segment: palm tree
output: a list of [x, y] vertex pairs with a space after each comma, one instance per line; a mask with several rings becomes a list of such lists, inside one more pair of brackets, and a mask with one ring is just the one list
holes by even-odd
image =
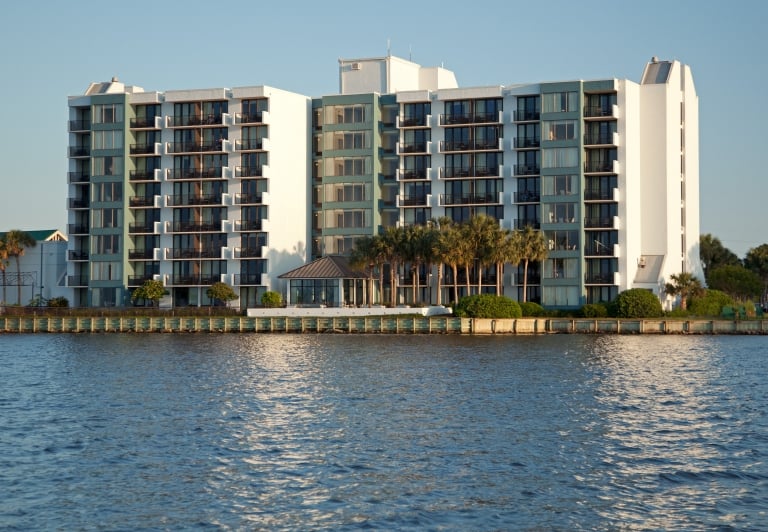
[[518, 235], [517, 245], [520, 259], [523, 263], [524, 267], [523, 280], [523, 302], [527, 301], [527, 279], [529, 262], [536, 262], [544, 260], [547, 256], [548, 252], [544, 236], [542, 231], [535, 229], [528, 224]]
[[467, 236], [473, 248], [474, 256], [478, 261], [478, 293], [482, 293], [482, 273], [484, 268], [494, 263], [493, 254], [493, 247], [495, 243], [497, 233], [501, 231], [497, 220], [491, 217], [484, 215], [479, 215], [471, 218], [466, 224]]
[[364, 236], [356, 239], [350, 255], [350, 263], [353, 267], [358, 268], [362, 267], [368, 274], [368, 282], [367, 299], [369, 308], [373, 303], [374, 297], [373, 293], [374, 283], [373, 278], [374, 270], [378, 267], [381, 274], [381, 238], [378, 236]]
[[9, 255], [7, 251], [6, 241], [3, 236], [0, 240], [0, 271], [2, 271], [3, 296], [2, 301], [3, 306], [7, 300], [6, 293], [6, 270], [8, 265], [8, 261]]
[[453, 299], [454, 303], [458, 302], [458, 266], [462, 264], [461, 251], [462, 242], [464, 241], [461, 226], [452, 223], [443, 225], [444, 229], [441, 233], [439, 246], [443, 263], [451, 268], [453, 277], [453, 290], [454, 294]]
[[18, 229], [14, 229], [6, 233], [4, 240], [7, 256], [15, 258], [17, 272], [19, 276], [19, 281], [17, 282], [18, 296], [18, 304], [21, 304], [21, 284], [20, 257], [24, 255], [25, 249], [36, 246], [36, 240], [26, 232]]
[[399, 269], [404, 254], [403, 251], [403, 228], [399, 227], [387, 227], [381, 236], [382, 240], [382, 256], [386, 262], [390, 263], [390, 281], [391, 287], [390, 302], [392, 307], [397, 306], [397, 293]]
[[470, 273], [470, 269], [474, 262], [476, 251], [476, 246], [472, 240], [472, 236], [466, 223], [458, 226], [458, 232], [454, 250], [458, 266], [464, 267], [465, 273], [465, 278], [467, 291], [467, 295], [471, 295]]
[[496, 266], [496, 291], [497, 295], [503, 295], [503, 271], [505, 263], [509, 263], [514, 266], [518, 265], [520, 261], [518, 246], [515, 245], [514, 232], [500, 229], [494, 236], [495, 240], [492, 248], [490, 254], [491, 259]]
[[437, 263], [437, 294], [436, 303], [438, 306], [442, 304], [442, 285], [444, 269], [443, 266], [446, 265], [450, 254], [451, 248], [448, 244], [447, 236], [453, 224], [452, 220], [447, 217], [440, 217], [439, 219], [430, 221], [430, 226], [433, 231], [433, 237], [431, 240], [431, 246], [430, 255], [432, 262]]
[[665, 288], [666, 293], [673, 296], [680, 295], [680, 309], [684, 311], [687, 310], [687, 301], [689, 297], [700, 295], [704, 290], [699, 279], [687, 272], [671, 275], [671, 283], [666, 283]]

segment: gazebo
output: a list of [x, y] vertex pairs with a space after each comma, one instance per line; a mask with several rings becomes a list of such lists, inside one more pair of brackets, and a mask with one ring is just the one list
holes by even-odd
[[366, 274], [352, 269], [344, 256], [330, 255], [321, 258], [279, 276], [279, 278], [288, 280], [288, 287], [286, 297], [286, 305], [338, 307], [364, 305]]

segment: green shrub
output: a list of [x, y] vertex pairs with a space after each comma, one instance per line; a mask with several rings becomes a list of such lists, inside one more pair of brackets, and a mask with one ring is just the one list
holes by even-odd
[[605, 304], [599, 303], [594, 303], [592, 304], [586, 304], [582, 307], [580, 312], [583, 317], [588, 318], [602, 318], [608, 316], [608, 309]]
[[661, 304], [657, 296], [649, 290], [636, 288], [624, 291], [619, 294], [614, 302], [616, 317], [623, 318], [657, 318], [663, 315]]
[[282, 304], [282, 298], [280, 292], [270, 291], [266, 291], [261, 298], [261, 303], [264, 307], [271, 308], [280, 307]]
[[721, 291], [713, 289], [706, 289], [703, 295], [698, 297], [692, 297], [688, 309], [692, 315], [701, 316], [720, 316], [724, 307], [729, 306], [734, 306], [735, 302], [729, 295]]
[[666, 316], [672, 318], [682, 318], [689, 317], [691, 314], [689, 310], [684, 310], [680, 308], [676, 308], [672, 310], [665, 313]]
[[64, 297], [57, 297], [47, 300], [47, 306], [50, 307], [61, 308], [65, 308], [69, 306], [68, 298]]
[[484, 318], [502, 319], [507, 318], [519, 318], [523, 315], [519, 304], [515, 301], [505, 296], [498, 296], [490, 294], [480, 294], [462, 297], [454, 309], [454, 313], [457, 317]]
[[521, 302], [519, 304], [523, 317], [541, 317], [546, 315], [545, 309], [540, 305], [534, 302]]

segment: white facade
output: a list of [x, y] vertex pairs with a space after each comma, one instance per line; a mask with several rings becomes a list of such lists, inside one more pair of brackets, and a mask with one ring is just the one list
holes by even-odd
[[[18, 267], [14, 256], [8, 259], [5, 272], [5, 286], [3, 286], [3, 276], [0, 274], [0, 302], [9, 305], [19, 305], [24, 306], [38, 298], [45, 300], [61, 297], [70, 298], [70, 291], [66, 286], [67, 239], [60, 231], [33, 231], [27, 232], [37, 240], [35, 246], [27, 248], [19, 259]], [[21, 291], [21, 298], [19, 301], [19, 287]]]

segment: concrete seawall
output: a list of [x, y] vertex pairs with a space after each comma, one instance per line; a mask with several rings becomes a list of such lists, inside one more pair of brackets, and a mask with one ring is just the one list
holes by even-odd
[[113, 332], [156, 333], [319, 333], [427, 334], [525, 335], [538, 334], [752, 334], [768, 335], [768, 320], [607, 319], [528, 318], [512, 319], [473, 319], [448, 316], [404, 316], [310, 317], [243, 317], [182, 317], [164, 316], [142, 317], [94, 317], [0, 316], [0, 333], [109, 333]]

